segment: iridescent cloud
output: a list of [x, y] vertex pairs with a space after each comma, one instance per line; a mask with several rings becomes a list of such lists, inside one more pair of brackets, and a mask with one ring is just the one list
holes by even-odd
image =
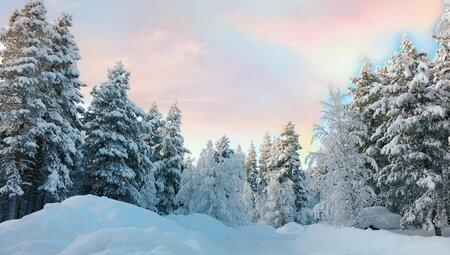
[[[195, 1], [81, 0], [46, 0], [50, 18], [54, 18], [62, 9], [74, 15], [74, 31], [83, 59], [79, 65], [83, 81], [89, 85], [83, 91], [89, 101], [89, 89], [105, 80], [106, 69], [121, 59], [132, 74], [130, 97], [141, 107], [148, 108], [154, 100], [164, 112], [176, 100], [184, 111], [183, 128], [187, 146], [197, 155], [208, 139], [216, 139], [223, 134], [229, 135], [234, 143], [241, 143], [245, 149], [251, 138], [258, 143], [266, 130], [274, 134], [289, 120], [296, 122], [304, 150], [303, 155], [312, 149], [310, 145], [312, 125], [319, 120], [321, 108], [319, 102], [326, 97], [327, 87], [331, 84], [348, 87], [348, 78], [358, 72], [360, 59], [364, 55], [370, 57], [376, 63], [381, 63], [397, 48], [401, 34], [408, 31], [419, 49], [431, 51], [436, 47], [430, 36], [442, 11], [443, 4], [442, 0], [383, 0], [373, 1], [351, 0], [294, 0], [277, 1], [271, 0], [219, 1], [199, 0]], [[0, 26], [5, 26], [12, 10], [22, 5], [25, 0], [4, 2], [0, 11]]]

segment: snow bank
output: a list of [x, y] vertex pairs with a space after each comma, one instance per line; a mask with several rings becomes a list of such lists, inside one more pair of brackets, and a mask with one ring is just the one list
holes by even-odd
[[379, 229], [399, 229], [400, 225], [401, 216], [397, 214], [392, 213], [386, 207], [378, 206], [374, 206], [372, 207], [368, 207], [363, 209], [360, 216], [364, 220], [360, 224], [362, 228], [366, 228], [370, 226], [373, 226]]
[[286, 254], [417, 254], [450, 254], [450, 238], [407, 236], [385, 231], [362, 230], [350, 228], [336, 228], [320, 224], [306, 226], [290, 223], [276, 230], [269, 226], [258, 224], [234, 228], [228, 227], [213, 218], [199, 214], [185, 216], [173, 215], [162, 217], [154, 213], [129, 204], [89, 195], [72, 197], [59, 204], [49, 204], [42, 210], [18, 220], [3, 222], [0, 226], [0, 254], [140, 254], [178, 254], [182, 255], [199, 254], [217, 255]]

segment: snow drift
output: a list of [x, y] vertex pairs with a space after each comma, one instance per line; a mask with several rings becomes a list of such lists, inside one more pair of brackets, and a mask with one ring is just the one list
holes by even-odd
[[214, 255], [231, 254], [235, 255], [294, 254], [432, 254], [450, 254], [450, 239], [442, 237], [430, 237], [408, 236], [385, 231], [362, 230], [351, 228], [336, 228], [320, 224], [306, 226], [290, 223], [276, 230], [269, 226], [258, 224], [234, 228], [228, 227], [216, 220], [202, 214], [182, 215], [173, 215], [162, 217], [150, 211], [125, 203], [106, 198], [89, 195], [72, 197], [59, 204], [47, 204], [44, 209], [18, 220], [7, 221], [0, 224], [0, 254], [119, 254], [177, 254], [184, 255], [197, 254]]

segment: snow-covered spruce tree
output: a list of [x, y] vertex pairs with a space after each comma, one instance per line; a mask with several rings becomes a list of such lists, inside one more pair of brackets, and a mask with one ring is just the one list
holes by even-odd
[[258, 171], [257, 178], [257, 192], [253, 195], [255, 195], [255, 212], [259, 220], [262, 220], [265, 212], [265, 207], [267, 199], [266, 187], [269, 181], [269, 171], [268, 169], [272, 144], [270, 135], [266, 132], [263, 138], [263, 142], [260, 146], [259, 151], [260, 152], [257, 171]]
[[[48, 120], [58, 126], [59, 139], [53, 139], [47, 142], [48, 145], [52, 141], [55, 143], [48, 146], [52, 152], [47, 150], [44, 157], [52, 157], [51, 161], [61, 160], [62, 165], [68, 169], [62, 168], [63, 173], [68, 170], [71, 180], [75, 182], [75, 186], [69, 194], [78, 194], [81, 190], [81, 186], [83, 181], [81, 169], [81, 147], [83, 142], [83, 138], [81, 133], [82, 125], [79, 115], [83, 113], [83, 108], [79, 105], [83, 102], [80, 90], [83, 85], [79, 79], [79, 72], [77, 67], [77, 63], [80, 59], [79, 51], [73, 36], [69, 30], [72, 25], [72, 16], [63, 13], [56, 20], [53, 26], [54, 32], [52, 38], [52, 47], [54, 54], [61, 60], [53, 64], [51, 70], [57, 75], [52, 84], [52, 88], [47, 91], [55, 91], [49, 95], [55, 98], [49, 99], [48, 114]], [[52, 180], [47, 180], [44, 188], [51, 190], [53, 185]], [[53, 175], [52, 171], [55, 171], [55, 165], [50, 162], [48, 172]], [[58, 196], [63, 198], [66, 196]]]
[[246, 157], [244, 168], [245, 168], [246, 176], [247, 183], [249, 184], [253, 192], [257, 192], [257, 177], [258, 173], [257, 168], [256, 149], [254, 144], [252, 140]]
[[268, 181], [268, 167], [270, 156], [271, 149], [272, 145], [271, 138], [268, 132], [264, 136], [262, 144], [260, 146], [259, 152], [260, 152], [258, 168], [258, 174], [257, 178], [258, 192], [260, 193], [264, 190], [267, 185]]
[[179, 204], [184, 206], [180, 210], [185, 208], [185, 213], [201, 212], [205, 212], [207, 207], [209, 207], [212, 201], [204, 199], [210, 195], [207, 185], [210, 183], [213, 183], [213, 179], [206, 179], [213, 177], [212, 173], [216, 163], [214, 159], [214, 147], [212, 141], [208, 141], [207, 146], [201, 152], [194, 168], [190, 171], [187, 169], [183, 172], [181, 181], [182, 185], [178, 194], [177, 195], [177, 200]]
[[[371, 68], [371, 64], [367, 58], [363, 58], [361, 70], [358, 76], [352, 78], [351, 80], [354, 86], [349, 88], [350, 92], [352, 96], [348, 106], [355, 114], [355, 118], [359, 119], [367, 128], [367, 133], [364, 133], [361, 138], [362, 142], [360, 146], [360, 151], [373, 158], [377, 163], [380, 168], [387, 164], [386, 156], [382, 154], [378, 144], [371, 139], [377, 128], [381, 126], [383, 120], [380, 116], [374, 117], [375, 110], [371, 107], [373, 103], [380, 100], [381, 93], [376, 93], [382, 89], [385, 81], [379, 73], [372, 72]], [[371, 187], [376, 191], [378, 190], [377, 181], [373, 178], [370, 182]]]
[[247, 223], [245, 206], [241, 198], [241, 192], [243, 189], [243, 182], [239, 176], [243, 176], [244, 172], [241, 160], [237, 154], [232, 154], [227, 158], [219, 158], [219, 161], [216, 160], [217, 151], [213, 149], [213, 143], [209, 141], [206, 148], [201, 153], [196, 166], [194, 170], [199, 178], [193, 178], [194, 183], [193, 187], [195, 187], [189, 207], [191, 212], [207, 214], [221, 221], [225, 224], [232, 226], [241, 225]]
[[247, 218], [252, 222], [257, 222], [260, 218], [258, 213], [256, 209], [256, 192], [253, 191], [250, 184], [248, 182], [244, 182], [244, 184], [242, 194], [242, 200], [245, 205], [246, 213]]
[[372, 137], [377, 143], [381, 153], [385, 155], [387, 159], [387, 164], [380, 168], [380, 172], [376, 175], [385, 203], [392, 211], [403, 214], [404, 210], [413, 203], [414, 199], [418, 196], [415, 181], [406, 183], [405, 179], [408, 174], [399, 164], [395, 168], [391, 161], [399, 155], [404, 153], [404, 151], [398, 151], [395, 156], [386, 146], [393, 143], [394, 135], [391, 127], [396, 120], [401, 115], [404, 96], [399, 97], [406, 92], [408, 85], [412, 80], [417, 67], [416, 59], [422, 56], [422, 60], [426, 59], [423, 54], [419, 54], [405, 35], [402, 39], [401, 48], [401, 52], [396, 52], [391, 59], [386, 65], [386, 76], [389, 83], [387, 86], [383, 86], [380, 92], [383, 96], [371, 106], [375, 109], [375, 117], [383, 119], [382, 125], [380, 125]]
[[282, 226], [290, 222], [295, 222], [297, 213], [295, 205], [296, 197], [294, 191], [294, 183], [288, 178], [281, 178], [277, 172], [271, 172], [268, 174], [269, 180], [268, 184], [266, 188], [266, 199], [263, 209], [260, 213], [262, 218], [261, 221], [266, 224], [269, 224], [277, 228]]
[[165, 121], [156, 104], [157, 103], [153, 103], [152, 106], [145, 116], [145, 120], [149, 127], [149, 132], [143, 135], [144, 140], [150, 145], [151, 151], [150, 158], [154, 165], [156, 173], [160, 170], [161, 160], [161, 149], [164, 129], [165, 125]]
[[354, 86], [349, 89], [352, 96], [348, 106], [351, 110], [355, 112], [362, 123], [367, 126], [368, 132], [367, 130], [368, 136], [362, 137], [364, 144], [361, 150], [364, 153], [370, 146], [370, 142], [368, 139], [377, 127], [377, 123], [373, 122], [377, 119], [373, 118], [374, 110], [370, 107], [377, 99], [375, 93], [370, 93], [375, 87], [380, 85], [380, 79], [378, 75], [371, 70], [371, 63], [367, 58], [363, 58], [360, 72], [358, 76], [352, 78], [351, 80]]
[[216, 161], [219, 162], [223, 159], [230, 158], [235, 152], [234, 150], [230, 148], [230, 142], [228, 138], [224, 135], [216, 142], [215, 149], [215, 154], [214, 156]]
[[180, 189], [176, 196], [176, 200], [178, 207], [177, 212], [185, 214], [191, 213], [192, 203], [194, 200], [195, 191], [200, 183], [200, 177], [193, 164], [193, 160], [189, 155], [184, 159], [186, 167], [181, 176]]
[[[437, 27], [437, 33], [434, 37], [440, 46], [435, 55], [434, 64], [432, 71], [433, 75], [433, 85], [436, 92], [436, 96], [441, 106], [445, 107], [447, 116], [446, 118], [450, 121], [450, 2], [446, 0], [446, 8]], [[447, 218], [450, 219], [450, 202], [447, 202]]]
[[[382, 80], [382, 84], [377, 84], [371, 92], [377, 100], [370, 106], [374, 111], [373, 117], [379, 125], [371, 137], [372, 143], [370, 155], [373, 155], [379, 165], [379, 172], [375, 174], [374, 178], [376, 179], [383, 205], [387, 206], [392, 211], [398, 213], [402, 213], [402, 206], [411, 203], [411, 199], [403, 195], [403, 191], [408, 188], [401, 179], [393, 178], [388, 178], [392, 172], [389, 166], [389, 155], [383, 149], [387, 144], [391, 142], [392, 137], [388, 133], [388, 129], [395, 119], [397, 114], [401, 111], [396, 102], [398, 97], [402, 94], [402, 88], [405, 88], [407, 83], [412, 79], [411, 68], [412, 57], [418, 54], [405, 35], [401, 43], [402, 52], [396, 52], [383, 68], [378, 69], [378, 75]], [[398, 168], [395, 172], [402, 172]]]
[[[1, 183], [0, 192], [9, 202], [9, 208], [4, 208], [8, 215], [6, 219], [14, 219], [18, 217], [18, 198], [24, 194], [24, 187], [22, 178], [25, 171], [30, 172], [36, 150], [36, 139], [34, 134], [38, 124], [43, 122], [41, 117], [44, 110], [42, 102], [35, 96], [39, 95], [39, 88], [42, 77], [42, 62], [50, 62], [46, 54], [41, 55], [37, 50], [30, 51], [40, 45], [47, 50], [48, 41], [42, 41], [31, 29], [32, 24], [36, 23], [36, 31], [44, 30], [47, 25], [45, 18], [45, 10], [44, 6], [29, 3], [21, 9], [15, 11], [10, 18], [9, 27], [0, 33], [0, 42], [6, 47], [1, 51], [0, 76], [0, 107], [1, 117], [0, 132], [2, 137], [1, 158]], [[27, 22], [23, 22], [23, 17], [28, 17]]]
[[244, 153], [242, 148], [240, 144], [239, 143], [236, 147], [235, 152], [240, 155], [243, 161], [244, 163], [246, 158], [246, 157], [245, 153]]
[[156, 180], [157, 196], [157, 209], [160, 214], [169, 214], [177, 209], [176, 200], [175, 198], [180, 188], [181, 175], [185, 168], [184, 157], [186, 153], [191, 153], [184, 146], [184, 139], [181, 133], [181, 112], [176, 104], [173, 104], [170, 109], [166, 119], [160, 153], [161, 157], [161, 164], [155, 176]]
[[275, 141], [272, 147], [269, 169], [271, 172], [275, 172], [279, 183], [283, 184], [283, 182], [289, 179], [293, 185], [293, 191], [295, 198], [295, 211], [294, 220], [300, 223], [305, 224], [309, 223], [309, 220], [304, 212], [302, 212], [305, 208], [308, 198], [308, 194], [307, 193], [309, 189], [306, 179], [306, 174], [300, 167], [299, 151], [301, 147], [298, 140], [299, 137], [295, 130], [295, 126], [290, 121], [282, 130], [280, 133], [280, 137]]
[[300, 166], [298, 151], [300, 147], [298, 143], [298, 136], [295, 132], [294, 127], [290, 121], [287, 126], [282, 131], [280, 136], [273, 141], [268, 162], [268, 184], [264, 191], [265, 195], [261, 200], [256, 202], [263, 204], [257, 206], [261, 214], [262, 222], [278, 227], [290, 222], [297, 220], [297, 198], [295, 190], [294, 174], [298, 174], [297, 170]]
[[[60, 53], [62, 49], [66, 50], [71, 54], [77, 54], [66, 44], [54, 45], [60, 41], [54, 40], [61, 36], [61, 31], [53, 29], [63, 27], [57, 23], [53, 28], [46, 20], [46, 10], [42, 1], [33, 0], [28, 2], [20, 9], [15, 11], [10, 19], [9, 26], [0, 36], [0, 41], [6, 48], [1, 52], [2, 62], [0, 68], [0, 76], [3, 81], [0, 91], [1, 96], [0, 111], [3, 115], [0, 133], [4, 134], [4, 145], [1, 151], [1, 167], [4, 172], [0, 193], [7, 194], [10, 202], [9, 210], [9, 218], [16, 218], [40, 209], [47, 202], [63, 199], [71, 185], [70, 172], [76, 169], [80, 154], [75, 147], [82, 142], [76, 120], [66, 111], [78, 103], [79, 98], [68, 98], [78, 91], [78, 87], [74, 86], [74, 78], [65, 72], [65, 68], [77, 71], [74, 65], [78, 59], [63, 59], [66, 55]], [[16, 202], [18, 196], [22, 196], [19, 203]]]
[[372, 176], [372, 169], [367, 168], [367, 163], [371, 163], [376, 168], [375, 162], [370, 158], [359, 151], [359, 147], [361, 142], [360, 136], [367, 131], [364, 124], [354, 118], [352, 112], [345, 107], [342, 102], [344, 96], [338, 91], [330, 89], [330, 100], [327, 102], [323, 102], [324, 109], [322, 119], [322, 123], [314, 126], [314, 139], [318, 139], [321, 143], [321, 149], [317, 152], [311, 153], [308, 157], [309, 164], [319, 163], [327, 167], [318, 170], [323, 172], [316, 173], [316, 184], [320, 190], [320, 201], [314, 208], [314, 212], [317, 218], [327, 221], [339, 226], [358, 226], [361, 209], [371, 205], [375, 196], [373, 189], [367, 184]]
[[[248, 151], [248, 155], [244, 159], [243, 163], [245, 172], [245, 177], [242, 198], [246, 206], [247, 216], [251, 221], [256, 222], [259, 218], [255, 208], [257, 192], [257, 164], [255, 147], [252, 140]], [[236, 154], [239, 155], [240, 153], [236, 148]]]
[[390, 141], [383, 147], [382, 152], [388, 156], [389, 163], [380, 174], [380, 179], [385, 181], [391, 188], [387, 194], [390, 202], [394, 203], [403, 217], [401, 223], [402, 228], [410, 225], [430, 230], [434, 229], [437, 235], [440, 235], [440, 229], [447, 224], [446, 206], [449, 200], [448, 195], [450, 158], [448, 138], [449, 134], [449, 124], [447, 110], [437, 94], [442, 94], [438, 88], [432, 84], [432, 75], [427, 55], [423, 53], [418, 53], [406, 37], [402, 42], [402, 53], [405, 77], [394, 84], [400, 95], [396, 98], [394, 107], [386, 114], [391, 117], [385, 136]]
[[127, 97], [129, 74], [120, 62], [113, 68], [108, 70], [108, 79], [100, 87], [95, 87], [92, 91], [93, 100], [84, 117], [84, 124], [87, 137], [84, 146], [84, 153], [85, 171], [90, 181], [88, 192], [93, 194], [127, 202], [146, 208], [153, 209], [155, 201], [155, 193], [152, 163], [148, 157], [150, 148], [141, 138], [141, 134], [148, 131], [148, 127], [145, 121], [140, 120], [146, 114], [138, 108]]

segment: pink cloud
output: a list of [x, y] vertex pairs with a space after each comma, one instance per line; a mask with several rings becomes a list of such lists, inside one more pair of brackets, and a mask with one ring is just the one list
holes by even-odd
[[359, 60], [364, 54], [381, 61], [390, 54], [389, 49], [380, 44], [388, 35], [406, 30], [412, 30], [430, 34], [442, 10], [442, 0], [382, 0], [376, 1], [354, 0], [304, 0], [296, 1], [248, 0], [238, 4], [233, 1], [181, 1], [175, 5], [164, 1], [112, 1], [107, 13], [101, 1], [79, 0], [75, 1], [47, 0], [51, 14], [64, 9], [76, 12], [74, 30], [83, 58], [79, 65], [83, 81], [90, 85], [82, 91], [87, 96], [92, 87], [104, 81], [107, 69], [120, 59], [131, 72], [131, 86], [130, 97], [138, 105], [146, 109], [155, 100], [163, 112], [167, 111], [169, 105], [177, 100], [183, 112], [183, 129], [187, 144], [196, 155], [207, 139], [216, 139], [225, 133], [245, 146], [252, 138], [259, 142], [265, 131], [275, 133], [289, 120], [294, 121], [301, 136], [302, 146], [309, 148], [312, 125], [318, 122], [321, 108], [319, 101], [326, 96], [327, 86], [331, 83], [347, 87], [349, 77], [358, 69]]
[[[306, 7], [312, 10], [297, 10], [289, 11], [290, 15], [282, 15], [274, 14], [263, 16], [247, 12], [241, 12], [228, 18], [235, 26], [265, 39], [299, 49], [305, 49], [305, 47], [313, 47], [318, 44], [325, 45], [330, 42], [348, 41], [349, 37], [354, 38], [369, 36], [371, 37], [401, 30], [410, 29], [431, 31], [442, 11], [443, 5], [441, 0], [426, 1], [418, 0], [400, 0], [396, 1], [384, 0], [375, 1], [343, 0], [337, 1], [323, 0]], [[305, 8], [304, 4], [297, 8]]]

